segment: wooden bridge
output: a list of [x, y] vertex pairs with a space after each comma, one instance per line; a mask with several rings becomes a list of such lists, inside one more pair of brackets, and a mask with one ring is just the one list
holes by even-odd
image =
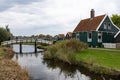
[[48, 40], [40, 39], [16, 39], [18, 40], [13, 40], [5, 41], [1, 43], [2, 46], [14, 44], [19, 44], [21, 46], [19, 47], [20, 49], [19, 53], [23, 53], [22, 50], [22, 44], [25, 43], [34, 43], [34, 53], [35, 53], [39, 52], [37, 50], [37, 43], [44, 43], [49, 45], [54, 43], [53, 42]]
[[2, 46], [7, 45], [18, 43], [35, 43], [33, 42], [39, 43], [52, 44], [53, 44], [53, 42], [48, 40], [40, 39], [18, 39], [16, 40], [12, 40], [1, 42], [1, 44]]

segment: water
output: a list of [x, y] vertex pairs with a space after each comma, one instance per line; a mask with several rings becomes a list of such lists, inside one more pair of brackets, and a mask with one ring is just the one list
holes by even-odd
[[[40, 52], [42, 53], [28, 53], [30, 52], [34, 52], [34, 46], [30, 45], [23, 45], [23, 52], [25, 53], [21, 54], [18, 54], [19, 50], [19, 45], [13, 45], [13, 48], [15, 52], [16, 52], [18, 53], [14, 55], [13, 60], [17, 61], [20, 65], [22, 68], [26, 68], [28, 71], [30, 75], [30, 80], [113, 80], [108, 78], [106, 79], [101, 75], [96, 75], [90, 72], [86, 69], [82, 67], [78, 67], [67, 65], [69, 64], [65, 64], [62, 62], [57, 62], [49, 60], [44, 60], [43, 58], [43, 54], [45, 53]], [[39, 51], [42, 49], [38, 49]]]

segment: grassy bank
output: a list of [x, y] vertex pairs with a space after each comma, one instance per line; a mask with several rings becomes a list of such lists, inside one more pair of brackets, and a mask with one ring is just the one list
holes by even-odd
[[1, 47], [0, 48], [0, 80], [29, 80], [29, 76], [27, 70], [25, 70], [21, 69], [21, 68], [17, 62], [11, 60], [11, 59], [14, 55], [14, 53], [12, 49], [11, 48]]
[[120, 75], [120, 51], [115, 51], [101, 50], [93, 49], [90, 49], [83, 51], [80, 53], [76, 53], [75, 57], [76, 55], [76, 59], [78, 63], [79, 64], [85, 65], [84, 66], [89, 68], [91, 71], [95, 71], [97, 73], [105, 74], [116, 75]]
[[49, 59], [58, 60], [69, 63], [69, 64], [74, 65], [83, 66], [96, 73], [102, 74], [113, 75], [120, 75], [120, 52], [118, 51], [101, 50], [93, 49], [85, 49], [87, 48], [86, 44], [85, 44], [81, 42], [80, 43], [77, 41], [62, 41], [64, 42], [57, 43], [54, 45], [49, 47], [45, 53], [44, 55], [44, 59]]

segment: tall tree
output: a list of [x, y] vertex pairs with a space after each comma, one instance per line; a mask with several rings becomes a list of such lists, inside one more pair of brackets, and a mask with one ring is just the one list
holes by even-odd
[[114, 24], [120, 28], [120, 15], [116, 14], [113, 14], [111, 18]]
[[3, 41], [9, 40], [10, 38], [10, 32], [9, 32], [5, 29], [4, 28], [0, 28], [0, 43]]

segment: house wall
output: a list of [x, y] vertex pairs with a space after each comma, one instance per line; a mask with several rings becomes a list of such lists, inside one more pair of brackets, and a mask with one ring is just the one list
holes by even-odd
[[72, 33], [72, 38], [75, 39], [76, 37], [76, 33]]
[[119, 33], [116, 38], [116, 43], [120, 43], [120, 33]]
[[[96, 31], [92, 31], [92, 42], [88, 42], [88, 32], [79, 32], [79, 39], [79, 40], [83, 42], [88, 43], [88, 45], [94, 47], [99, 46], [100, 47], [102, 43], [98, 43], [98, 32]], [[78, 34], [78, 33], [73, 33], [72, 38], [76, 39], [76, 34]]]
[[102, 32], [102, 42], [105, 43], [114, 43], [115, 42], [115, 38], [114, 37], [115, 33], [112, 33]]
[[64, 38], [59, 37], [58, 40], [64, 40]]
[[87, 40], [87, 32], [79, 32], [80, 38], [79, 36], [80, 41], [85, 42], [86, 44]]

